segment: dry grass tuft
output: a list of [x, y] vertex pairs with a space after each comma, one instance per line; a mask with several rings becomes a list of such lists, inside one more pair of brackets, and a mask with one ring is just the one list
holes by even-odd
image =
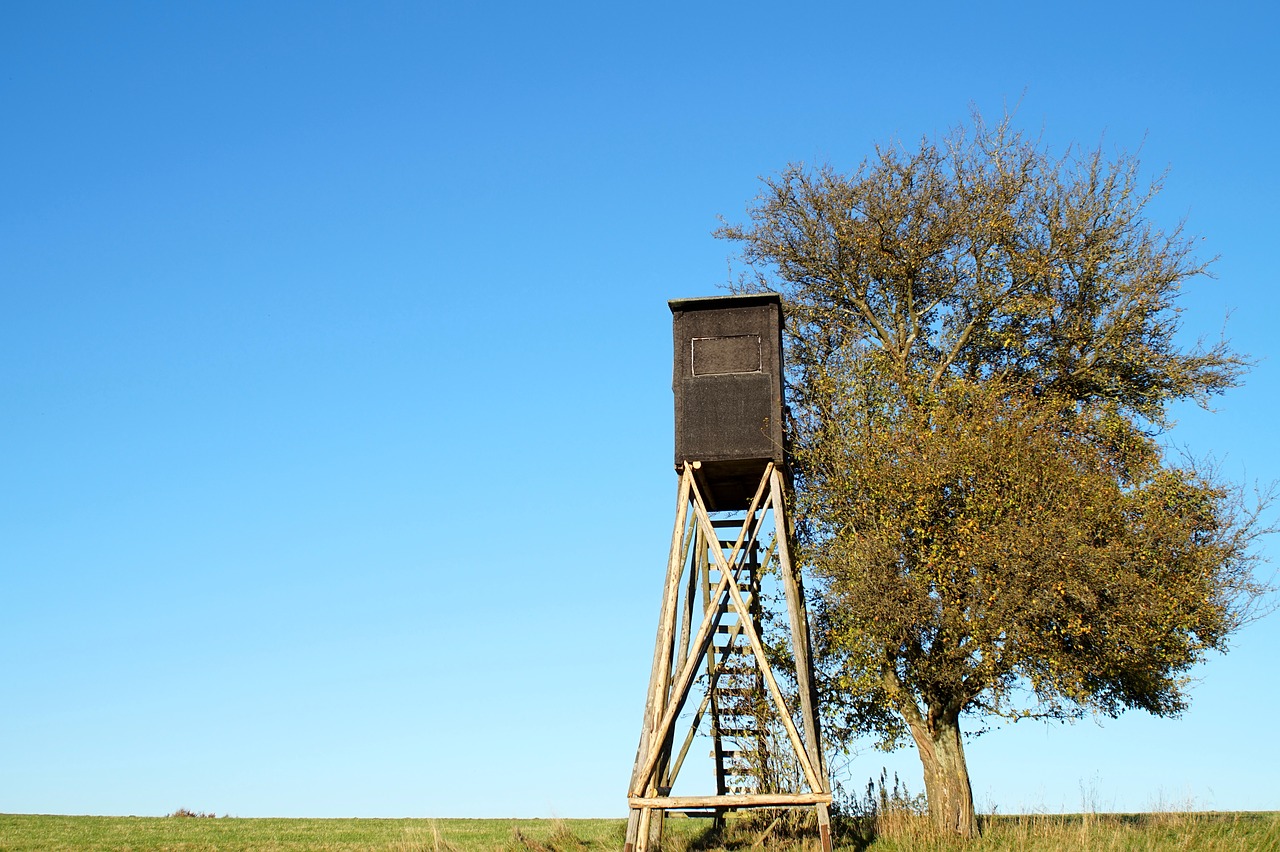
[[184, 808], [180, 808], [167, 816], [174, 818], [216, 818], [216, 814], [211, 812], [204, 812], [194, 811]]
[[563, 819], [554, 819], [551, 824], [551, 829], [547, 838], [542, 841], [535, 839], [524, 832], [518, 827], [513, 828], [511, 840], [505, 848], [508, 852], [575, 852], [592, 848], [587, 843], [576, 835]]

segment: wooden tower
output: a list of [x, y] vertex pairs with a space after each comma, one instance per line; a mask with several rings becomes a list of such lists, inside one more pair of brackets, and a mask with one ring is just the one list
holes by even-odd
[[[626, 852], [647, 852], [660, 835], [667, 810], [722, 819], [726, 812], [744, 808], [814, 808], [823, 850], [832, 849], [828, 811], [832, 796], [820, 739], [806, 611], [801, 579], [791, 559], [784, 445], [781, 303], [777, 294], [673, 300], [676, 461], [680, 484], [640, 743], [630, 783]], [[787, 696], [767, 659], [762, 634], [762, 590], [766, 578], [786, 599], [788, 646], [795, 662], [795, 695]], [[716, 789], [704, 795], [671, 795], [695, 741], [710, 739]]]

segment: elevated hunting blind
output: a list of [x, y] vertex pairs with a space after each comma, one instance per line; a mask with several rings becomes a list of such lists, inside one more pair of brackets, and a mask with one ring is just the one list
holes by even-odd
[[[784, 446], [783, 400], [782, 305], [778, 294], [671, 300], [674, 338], [675, 458], [680, 484], [641, 736], [628, 792], [629, 816], [624, 852], [646, 852], [661, 844], [662, 824], [668, 811], [722, 820], [727, 812], [743, 808], [814, 808], [821, 849], [830, 852], [831, 787], [822, 749], [804, 595], [799, 572], [791, 561]], [[781, 688], [763, 644], [764, 601], [785, 599], [788, 616], [773, 623], [789, 642], [794, 668], [790, 695]], [[680, 772], [698, 742], [708, 746], [715, 786], [714, 794], [685, 794], [677, 786]]]
[[696, 474], [710, 511], [745, 510], [767, 464], [783, 465], [783, 438], [782, 316], [780, 296], [768, 294], [671, 300], [668, 304], [673, 314], [674, 351], [673, 388], [675, 399], [675, 461], [677, 468], [689, 460], [701, 462]]

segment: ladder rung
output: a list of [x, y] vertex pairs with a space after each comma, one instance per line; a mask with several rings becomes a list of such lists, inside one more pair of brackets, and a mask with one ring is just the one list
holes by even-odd
[[752, 728], [721, 728], [719, 732], [721, 736], [736, 737], [755, 736], [759, 734], [759, 730]]
[[[755, 714], [753, 710], [724, 710], [722, 706], [717, 718], [727, 718], [727, 716], [736, 716], [741, 719], [755, 719]], [[722, 722], [721, 724], [727, 724]]]
[[736, 783], [740, 785], [747, 783], [753, 786], [758, 785], [758, 779], [752, 772], [751, 768], [740, 766], [723, 766], [724, 774], [734, 778]]
[[[723, 615], [737, 616], [737, 612], [730, 600], [726, 599], [718, 603], [718, 608]], [[751, 595], [743, 593], [744, 602], [750, 610], [753, 600]]]

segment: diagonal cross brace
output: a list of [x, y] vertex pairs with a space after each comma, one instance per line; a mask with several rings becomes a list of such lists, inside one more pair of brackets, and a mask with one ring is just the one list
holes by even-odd
[[[663, 750], [663, 745], [688, 694], [698, 667], [704, 658], [723, 613], [719, 606], [710, 606], [705, 614], [693, 643], [694, 651], [685, 660], [674, 680], [663, 714], [655, 727], [648, 731], [647, 753], [637, 772], [633, 775], [630, 796], [640, 796], [650, 782]], [[746, 519], [728, 558], [735, 563], [750, 529], [749, 546], [754, 544], [759, 526], [756, 513], [769, 486], [773, 465], [770, 463], [751, 502]], [[719, 601], [733, 578], [736, 590], [737, 573], [729, 569], [723, 553], [713, 548], [722, 574], [711, 599]], [[682, 494], [687, 487], [696, 512], [705, 519], [706, 510], [695, 482], [686, 467], [687, 485], [682, 480]], [[707, 518], [704, 534], [709, 530], [708, 541], [717, 541], [717, 537]], [[744, 606], [740, 611], [741, 617], [750, 620]]]
[[[722, 580], [716, 594], [717, 602], [726, 585], [734, 606], [740, 617], [741, 626], [751, 645], [759, 666], [797, 757], [811, 790], [817, 793], [826, 792], [824, 785], [810, 760], [808, 751], [792, 719], [784, 698], [765, 656], [765, 651], [736, 582], [728, 585], [723, 582], [731, 570], [723, 554], [712, 547], [711, 551], [722, 574]], [[695, 481], [693, 489], [696, 518], [705, 535], [715, 535]], [[785, 530], [776, 530], [775, 535], [786, 535]], [[764, 474], [771, 480], [772, 469]]]

